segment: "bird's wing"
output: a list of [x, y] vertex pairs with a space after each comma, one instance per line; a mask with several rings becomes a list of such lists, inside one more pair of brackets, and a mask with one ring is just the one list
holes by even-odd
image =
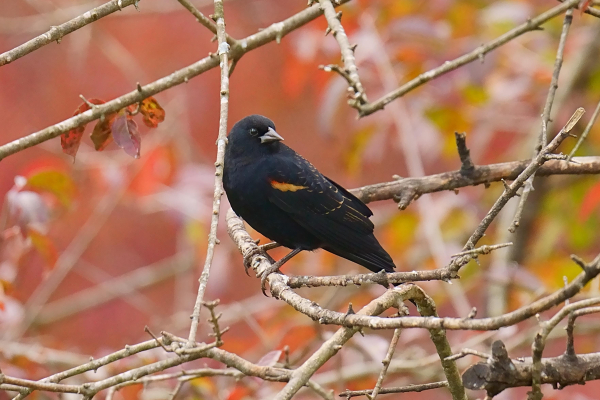
[[277, 163], [277, 168], [269, 172], [268, 198], [275, 205], [282, 209], [307, 230], [325, 242], [345, 248], [359, 245], [364, 238], [364, 234], [372, 234], [375, 225], [368, 218], [373, 214], [368, 207], [348, 191], [319, 173], [314, 166], [300, 156], [296, 154], [292, 157], [281, 158]]

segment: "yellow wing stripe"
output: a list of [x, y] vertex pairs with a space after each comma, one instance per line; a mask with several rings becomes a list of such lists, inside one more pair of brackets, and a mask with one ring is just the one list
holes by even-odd
[[274, 181], [276, 180], [271, 180], [270, 183], [273, 188], [283, 192], [292, 191], [290, 192], [295, 192], [299, 190], [307, 189], [308, 187], [306, 186], [296, 185], [288, 183], [280, 182]]

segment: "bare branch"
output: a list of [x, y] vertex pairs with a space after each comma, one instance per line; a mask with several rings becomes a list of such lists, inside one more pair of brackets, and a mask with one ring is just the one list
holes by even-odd
[[[573, 8], [569, 8], [565, 15], [554, 66], [551, 82], [545, 103], [542, 115], [541, 128], [536, 149], [537, 154], [548, 142], [547, 134], [551, 111], [558, 85], [558, 81], [562, 65], [566, 40], [573, 17]], [[513, 220], [509, 228], [509, 232], [514, 233], [519, 225], [525, 204], [530, 193], [533, 189], [533, 182], [535, 177], [535, 173], [529, 177], [524, 186], [519, 204]]]
[[480, 46], [471, 52], [466, 54], [451, 61], [446, 61], [443, 65], [422, 74], [374, 102], [369, 103], [362, 106], [359, 113], [360, 117], [372, 114], [379, 110], [384, 108], [387, 104], [435, 78], [452, 71], [466, 64], [482, 58], [489, 52], [522, 35], [527, 32], [535, 30], [545, 22], [559, 15], [578, 4], [580, 0], [568, 0], [563, 3], [533, 18], [486, 44]]
[[599, 115], [600, 115], [600, 101], [596, 107], [586, 127], [572, 150], [569, 154], [567, 161], [568, 163], [573, 157], [573, 156], [587, 137]]
[[[584, 13], [600, 18], [600, 10], [597, 9], [590, 6], [588, 6], [584, 12]], [[566, 0], [557, 0], [560, 2], [564, 2]], [[578, 6], [575, 8], [579, 8], [579, 4]]]
[[[153, 349], [158, 347], [161, 345], [155, 340], [150, 340], [131, 346], [127, 346], [123, 349], [98, 359], [50, 376], [39, 381], [41, 383], [56, 383], [73, 376], [81, 374], [88, 371], [96, 370], [101, 367], [114, 362], [141, 352]], [[18, 396], [13, 400], [21, 400], [32, 391], [30, 390], [23, 395]]]
[[[471, 250], [483, 236], [488, 227], [510, 199], [516, 195], [518, 190], [527, 180], [531, 176], [548, 160], [547, 156], [557, 149], [560, 144], [570, 135], [570, 131], [579, 120], [585, 111], [583, 108], [578, 108], [571, 117], [567, 123], [547, 146], [545, 146], [522, 173], [515, 179], [511, 185], [507, 186], [504, 192], [498, 199], [471, 236], [465, 245], [464, 250]], [[462, 257], [454, 258], [450, 266], [452, 270], [457, 271], [471, 259], [468, 255]]]
[[[409, 385], [401, 387], [389, 388], [382, 388], [379, 393], [382, 394], [401, 393], [416, 392], [420, 392], [428, 390], [446, 387], [449, 385], [445, 380], [440, 382], [436, 382], [423, 384], [419, 384]], [[345, 391], [339, 394], [339, 397], [344, 397], [348, 399], [358, 396], [366, 396], [371, 394], [373, 390], [369, 389], [367, 390], [349, 391]]]
[[[215, 176], [211, 223], [205, 262], [202, 273], [199, 279], [199, 288], [191, 319], [192, 319], [189, 337], [190, 347], [194, 344], [198, 328], [200, 311], [209, 277], [215, 248], [218, 242], [217, 235], [217, 231], [220, 211], [221, 199], [224, 193], [223, 182], [223, 176], [225, 149], [227, 141], [227, 128], [229, 97], [229, 55], [230, 47], [226, 39], [223, 0], [214, 0], [214, 7], [215, 10], [214, 17], [216, 21], [218, 45], [218, 54], [220, 61], [221, 78], [220, 89], [220, 112], [217, 142], [217, 153], [215, 165], [216, 169]], [[216, 339], [220, 342], [220, 333]]]
[[[211, 19], [207, 17], [201, 12], [188, 0], [178, 0], [180, 4], [184, 7], [195, 17], [198, 22], [209, 30], [216, 35], [217, 33], [217, 27]], [[228, 34], [225, 34], [227, 43], [231, 46], [238, 45], [237, 41], [229, 36]]]
[[50, 30], [9, 51], [0, 54], [0, 66], [5, 65], [34, 51], [54, 41], [59, 42], [66, 35], [112, 13], [122, 10], [122, 8], [132, 5], [137, 7], [137, 3], [141, 0], [112, 0], [58, 26], [52, 26]]
[[468, 174], [472, 173], [475, 168], [470, 156], [470, 151], [466, 144], [466, 134], [464, 133], [455, 132], [455, 137], [458, 151], [461, 162], [461, 170], [460, 168], [461, 173], [468, 175]]
[[344, 65], [344, 70], [338, 68], [338, 72], [346, 78], [350, 86], [351, 94], [351, 98], [347, 101], [351, 106], [360, 110], [360, 106], [368, 102], [366, 95], [358, 74], [358, 69], [356, 65], [354, 54], [355, 49], [350, 45], [349, 40], [341, 23], [341, 12], [337, 14], [331, 0], [319, 0], [320, 5], [328, 22], [328, 26], [338, 43], [340, 48]]
[[[468, 176], [464, 176], [460, 170], [441, 173], [424, 177], [404, 178], [392, 181], [369, 185], [351, 190], [352, 193], [366, 203], [391, 199], [399, 199], [411, 196], [419, 196], [423, 194], [456, 189], [464, 187], [480, 185], [487, 185], [493, 182], [499, 182], [503, 179], [508, 181], [515, 180], [534, 160], [524, 160], [504, 163], [476, 166], [473, 172]], [[555, 160], [546, 161], [539, 169], [536, 175], [540, 177], [546, 177], [554, 175], [600, 174], [600, 157], [575, 157], [571, 163], [565, 161]], [[400, 204], [400, 208], [406, 208]]]
[[381, 391], [382, 385], [385, 378], [394, 353], [400, 336], [401, 330], [399, 329], [395, 329], [387, 352], [385, 357], [382, 361], [383, 367], [380, 373], [376, 384], [371, 393], [366, 395], [369, 400], [375, 400]]
[[[275, 396], [274, 400], [288, 400], [292, 398], [297, 391], [305, 385], [313, 374], [328, 360], [335, 355], [350, 338], [361, 329], [357, 327], [342, 327], [304, 362], [300, 367], [293, 371], [289, 381], [283, 389]], [[409, 292], [408, 287], [399, 287], [395, 289], [387, 291], [380, 297], [372, 301], [357, 313], [352, 315], [365, 316], [378, 315], [387, 309], [393, 306], [399, 306], [399, 300], [405, 297]], [[273, 277], [274, 273], [268, 276]]]
[[[296, 294], [287, 284], [289, 278], [280, 274], [270, 274], [267, 279], [273, 296], [286, 302], [298, 311], [323, 324], [331, 324], [349, 327], [364, 327], [374, 329], [416, 328], [435, 329], [470, 330], [495, 330], [505, 326], [513, 325], [561, 303], [565, 300], [574, 296], [592, 279], [600, 273], [600, 263], [593, 263], [561, 290], [536, 301], [529, 305], [498, 317], [477, 319], [422, 317], [383, 318], [353, 314], [346, 314], [324, 309], [317, 304]], [[266, 258], [256, 252], [256, 244], [245, 230], [243, 222], [237, 217], [233, 211], [229, 209], [227, 216], [228, 233], [244, 257], [250, 255], [251, 259], [250, 264], [257, 274], [270, 268], [271, 264]], [[423, 291], [414, 284], [407, 284], [403, 286], [410, 289], [410, 298], [417, 299]], [[396, 305], [403, 297], [395, 299]], [[387, 304], [387, 308], [393, 306], [392, 302]]]
[[[542, 324], [542, 327], [536, 335], [532, 348], [533, 355], [532, 359], [533, 367], [531, 372], [532, 380], [532, 390], [529, 394], [528, 400], [537, 400], [542, 398], [540, 386], [542, 382], [542, 354], [546, 344], [546, 340], [551, 331], [555, 328], [558, 323], [568, 316], [573, 311], [600, 304], [600, 298], [594, 298], [573, 303], [574, 304], [567, 305], [550, 320]], [[595, 265], [590, 265], [587, 267], [593, 267], [597, 266], [597, 262]]]
[[[452, 355], [452, 350], [446, 336], [445, 328], [434, 328], [429, 330], [431, 339], [435, 346], [442, 365], [443, 370], [446, 377], [449, 389], [452, 396], [453, 400], [467, 400], [467, 396], [462, 381], [460, 373], [454, 360], [449, 357]], [[421, 289], [415, 286], [415, 290], [410, 298], [416, 305], [421, 316], [426, 318], [431, 317], [438, 318], [436, 307], [434, 301]]]
[[[137, 103], [148, 97], [185, 82], [219, 65], [219, 56], [211, 54], [207, 57], [168, 75], [149, 84], [141, 86], [139, 90], [135, 90], [78, 115], [6, 144], [0, 147], [0, 160], [10, 155], [58, 136], [74, 128], [115, 112], [129, 105]], [[320, 16], [322, 12], [319, 6], [312, 6], [283, 21], [275, 23], [263, 30], [240, 40], [238, 46], [232, 47], [229, 55], [232, 60], [238, 59], [248, 52], [273, 41], [279, 42], [286, 34], [304, 25]], [[350, 0], [340, 0], [338, 4], [345, 3]]]

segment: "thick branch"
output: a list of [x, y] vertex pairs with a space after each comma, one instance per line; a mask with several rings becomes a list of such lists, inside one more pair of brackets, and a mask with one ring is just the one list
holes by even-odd
[[[317, 370], [328, 360], [335, 355], [352, 336], [360, 330], [356, 327], [345, 327], [340, 329], [329, 339], [298, 368], [294, 370], [288, 383], [281, 392], [278, 393], [274, 400], [290, 400], [298, 390], [303, 387]], [[409, 292], [408, 287], [399, 287], [393, 290], [389, 290], [380, 297], [372, 301], [357, 313], [356, 315], [366, 316], [377, 315], [389, 308], [394, 306], [398, 307]]]
[[[324, 309], [314, 302], [304, 298], [295, 293], [287, 284], [288, 277], [280, 274], [270, 274], [267, 279], [272, 295], [286, 302], [298, 311], [323, 324], [331, 324], [349, 327], [364, 327], [374, 329], [416, 328], [435, 329], [470, 330], [495, 330], [505, 326], [513, 325], [559, 304], [575, 295], [592, 279], [600, 273], [600, 266], [596, 264], [587, 268], [570, 283], [562, 289], [527, 306], [498, 317], [475, 319], [453, 318], [419, 317], [380, 318], [355, 314], [346, 314]], [[233, 211], [229, 209], [227, 216], [228, 233], [244, 257], [250, 259], [250, 264], [258, 275], [272, 266], [267, 259], [261, 255], [256, 244], [245, 230], [243, 222], [237, 217]], [[415, 285], [405, 285], [411, 289], [410, 297], [418, 297], [420, 289]], [[397, 298], [396, 303], [402, 300]]]
[[[491, 363], [487, 362], [481, 362], [471, 366], [463, 374], [463, 381], [466, 388], [473, 390], [485, 390], [492, 397], [508, 388], [527, 386], [532, 386], [532, 379], [533, 361], [531, 357], [526, 357], [502, 362], [496, 361]], [[587, 381], [600, 379], [600, 353], [592, 353], [590, 354], [578, 355], [574, 358], [563, 355], [552, 358], [542, 358], [541, 384], [551, 384], [558, 389], [569, 385], [582, 384]]]
[[[453, 400], [467, 400], [467, 398], [459, 371], [454, 360], [449, 358], [452, 354], [452, 350], [447, 338], [445, 329], [441, 328], [430, 329], [430, 337], [435, 346], [441, 362]], [[415, 303], [420, 314], [424, 317], [438, 317], [437, 311], [434, 301], [423, 291], [418, 287], [416, 293], [417, 295], [409, 298]]]
[[[503, 163], [475, 166], [473, 172], [466, 176], [462, 174], [460, 170], [452, 171], [423, 177], [407, 178], [365, 186], [350, 191], [366, 203], [377, 201], [392, 199], [400, 200], [407, 199], [411, 200], [423, 194], [456, 189], [470, 186], [485, 185], [503, 180], [510, 181], [516, 179], [533, 160], [523, 160]], [[540, 167], [536, 176], [541, 177], [546, 177], [554, 175], [571, 175], [600, 174], [600, 157], [574, 157], [571, 163], [561, 160], [549, 160]]]
[[123, 8], [132, 5], [136, 5], [141, 0], [112, 0], [97, 7], [58, 26], [52, 26], [50, 30], [9, 51], [0, 54], [0, 66], [7, 64], [32, 52], [54, 41], [59, 42], [66, 35], [114, 12], [119, 11]]

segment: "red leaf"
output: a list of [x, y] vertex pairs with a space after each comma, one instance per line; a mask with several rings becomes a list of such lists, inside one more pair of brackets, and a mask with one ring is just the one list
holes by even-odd
[[148, 126], [153, 128], [157, 127], [159, 123], [164, 121], [165, 116], [165, 112], [164, 110], [153, 97], [148, 97], [141, 102], [139, 110], [143, 117], [143, 122]]
[[113, 139], [112, 135], [111, 126], [117, 114], [112, 114], [107, 116], [96, 124], [92, 133], [90, 136], [91, 139], [94, 144], [96, 151], [102, 151], [111, 143]]
[[240, 384], [236, 384], [236, 386], [230, 392], [227, 397], [227, 400], [241, 400], [249, 396], [251, 393], [250, 389]]
[[[69, 131], [61, 135], [61, 145], [63, 152], [67, 154], [72, 156], [74, 160], [79, 147], [84, 130], [86, 125], [84, 124]], [[80, 114], [90, 109], [90, 107], [85, 101], [74, 112], [73, 116]], [[96, 99], [90, 99], [88, 103], [95, 104], [101, 104], [106, 103], [102, 100]]]
[[137, 128], [137, 124], [134, 120], [130, 119], [125, 111], [121, 111], [114, 120], [111, 126], [113, 136], [115, 143], [127, 153], [135, 158], [140, 158], [141, 137]]
[[584, 197], [579, 211], [579, 217], [581, 221], [587, 220], [600, 203], [600, 182], [591, 187]]

